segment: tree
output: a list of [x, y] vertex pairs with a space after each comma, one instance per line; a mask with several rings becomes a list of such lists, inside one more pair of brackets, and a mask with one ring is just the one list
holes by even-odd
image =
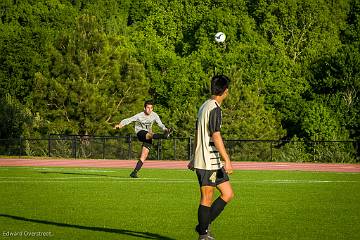
[[145, 79], [143, 66], [132, 57], [134, 49], [128, 43], [125, 37], [106, 34], [98, 24], [97, 20], [94, 16], [82, 15], [77, 19], [77, 28], [70, 34], [64, 33], [50, 50], [51, 60], [50, 72], [36, 73], [34, 90], [32, 96], [32, 106], [44, 121], [39, 131], [44, 134], [51, 133], [99, 134], [108, 132], [114, 123], [140, 105], [147, 95], [147, 83]]
[[17, 1], [5, 0], [0, 3], [0, 78], [0, 95], [10, 94], [24, 104], [32, 89], [35, 72], [44, 71], [48, 68], [48, 62], [47, 49], [57, 35], [59, 30], [65, 28], [71, 28], [74, 24], [73, 20], [76, 13], [70, 4], [61, 2], [56, 0], [50, 1], [37, 1], [33, 0]]
[[263, 83], [261, 79], [257, 80], [250, 84], [246, 84], [243, 79], [243, 72], [234, 69], [233, 73], [229, 75], [231, 79], [230, 92], [229, 98], [224, 105], [224, 135], [231, 139], [235, 139], [239, 138], [244, 139], [258, 139], [265, 140], [282, 138], [286, 133], [282, 128], [279, 119], [279, 115], [274, 109], [269, 106], [266, 106], [265, 101], [265, 96], [261, 94], [263, 90]]
[[[154, 1], [150, 0], [99, 1], [91, 0], [61, 1], [57, 0], [41, 1], [29, 0], [19, 1], [3, 0], [0, 5], [0, 96], [10, 95], [32, 112], [31, 126], [21, 128], [23, 132], [42, 133], [109, 133], [111, 124], [140, 110], [144, 99], [153, 98], [164, 122], [175, 128], [179, 136], [187, 136], [193, 133], [197, 109], [209, 95], [209, 81], [214, 74], [228, 74], [233, 80], [229, 101], [223, 105], [223, 112], [230, 121], [223, 125], [228, 138], [282, 138], [290, 139], [296, 135], [300, 138], [311, 138], [315, 122], [330, 114], [335, 119], [337, 128], [350, 132], [349, 137], [356, 139], [360, 136], [359, 127], [359, 44], [360, 40], [359, 1], [353, 0], [336, 1], [252, 0], [205, 0], [200, 2], [189, 0]], [[228, 38], [224, 44], [215, 44], [213, 35], [219, 31], [225, 32]], [[313, 106], [322, 111], [322, 117], [310, 118]]]
[[348, 140], [348, 135], [346, 131], [344, 131], [336, 118], [334, 118], [334, 113], [330, 109], [323, 105], [316, 102], [310, 102], [308, 108], [303, 112], [302, 117], [302, 121], [301, 125], [303, 130], [307, 135], [306, 138], [310, 140], [316, 141], [331, 140]]
[[0, 139], [14, 138], [18, 138], [23, 135], [23, 131], [26, 124], [31, 124], [31, 118], [30, 111], [23, 106], [17, 99], [8, 94], [0, 98], [0, 123], [1, 121], [0, 130]]

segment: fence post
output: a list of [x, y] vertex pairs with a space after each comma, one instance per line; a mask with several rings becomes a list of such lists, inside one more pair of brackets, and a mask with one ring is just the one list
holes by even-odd
[[48, 156], [51, 157], [51, 135], [48, 135]]
[[131, 135], [128, 135], [128, 139], [127, 137], [128, 143], [128, 159], [131, 159], [132, 157], [132, 139]]
[[272, 159], [273, 147], [273, 143], [274, 142], [270, 141], [270, 160], [272, 163]]
[[24, 137], [20, 136], [19, 139], [19, 157], [23, 156], [22, 155], [22, 138]]
[[104, 138], [102, 138], [102, 144], [103, 142], [102, 147], [102, 158], [105, 159], [105, 145], [106, 139]]
[[76, 141], [77, 143], [76, 136], [73, 136], [72, 145], [73, 156], [76, 160], [77, 155], [76, 151], [77, 153], [77, 146], [75, 145], [77, 145]]
[[174, 145], [174, 160], [177, 160], [176, 151], [176, 140], [174, 137], [173, 141], [174, 143], [173, 147]]
[[189, 137], [188, 146], [188, 160], [190, 161], [191, 160], [192, 150], [192, 139], [193, 138]]
[[157, 145], [157, 160], [161, 160], [160, 159], [162, 160], [162, 139], [159, 139]]

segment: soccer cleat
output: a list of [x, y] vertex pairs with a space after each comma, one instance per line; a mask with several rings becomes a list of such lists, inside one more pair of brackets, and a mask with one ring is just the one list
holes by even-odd
[[172, 134], [172, 130], [173, 129], [169, 128], [166, 130], [165, 131], [164, 135], [165, 139], [170, 138], [168, 137]]
[[215, 240], [215, 238], [216, 237], [212, 236], [210, 229], [210, 225], [211, 227], [210, 223], [207, 230], [207, 234], [205, 235], [200, 235], [199, 230], [199, 225], [196, 226], [195, 229], [196, 232], [199, 233], [199, 238], [200, 240], [200, 236], [204, 236], [208, 237], [203, 239], [210, 240]]
[[[209, 234], [212, 232], [210, 230], [211, 224], [209, 224], [207, 229], [207, 233]], [[200, 233], [199, 229], [199, 225], [196, 225], [195, 230], [197, 233]]]
[[215, 238], [214, 237], [210, 235], [210, 233], [207, 234], [207, 239], [210, 240], [215, 240]]
[[199, 238], [197, 239], [202, 240], [215, 240], [215, 238], [208, 234], [204, 234], [206, 235], [199, 235]]
[[204, 235], [199, 235], [199, 236], [198, 240], [208, 240], [208, 235], [206, 234]]
[[131, 171], [130, 177], [133, 178], [138, 178], [137, 173], [138, 172], [134, 171], [132, 173]]

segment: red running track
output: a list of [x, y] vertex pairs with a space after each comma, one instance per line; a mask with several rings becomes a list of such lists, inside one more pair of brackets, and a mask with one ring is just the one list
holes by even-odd
[[[0, 167], [26, 166], [51, 167], [86, 167], [109, 168], [133, 168], [137, 161], [135, 160], [109, 160], [87, 159], [29, 159], [25, 158], [11, 159], [0, 159]], [[286, 170], [309, 171], [332, 172], [360, 172], [360, 164], [314, 163], [299, 163], [277, 162], [232, 162], [234, 170]], [[182, 169], [187, 169], [187, 165], [188, 161], [184, 161], [164, 160], [160, 161], [156, 160], [146, 160], [142, 168]]]

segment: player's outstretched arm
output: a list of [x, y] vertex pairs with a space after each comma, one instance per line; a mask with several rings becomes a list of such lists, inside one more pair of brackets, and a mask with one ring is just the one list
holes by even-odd
[[216, 148], [219, 151], [220, 155], [224, 161], [225, 165], [224, 167], [226, 172], [230, 175], [233, 171], [232, 165], [228, 154], [225, 148], [222, 137], [220, 132], [215, 132], [212, 134], [212, 138]]
[[140, 113], [138, 114], [137, 114], [129, 118], [125, 119], [124, 119], [118, 124], [114, 126], [114, 129], [120, 129], [129, 124], [133, 122], [138, 120], [140, 115], [142, 114]]
[[166, 127], [162, 122], [159, 116], [157, 115], [159, 114], [154, 113], [155, 119], [155, 121], [160, 128], [164, 131], [168, 131], [168, 127], [167, 129]]

